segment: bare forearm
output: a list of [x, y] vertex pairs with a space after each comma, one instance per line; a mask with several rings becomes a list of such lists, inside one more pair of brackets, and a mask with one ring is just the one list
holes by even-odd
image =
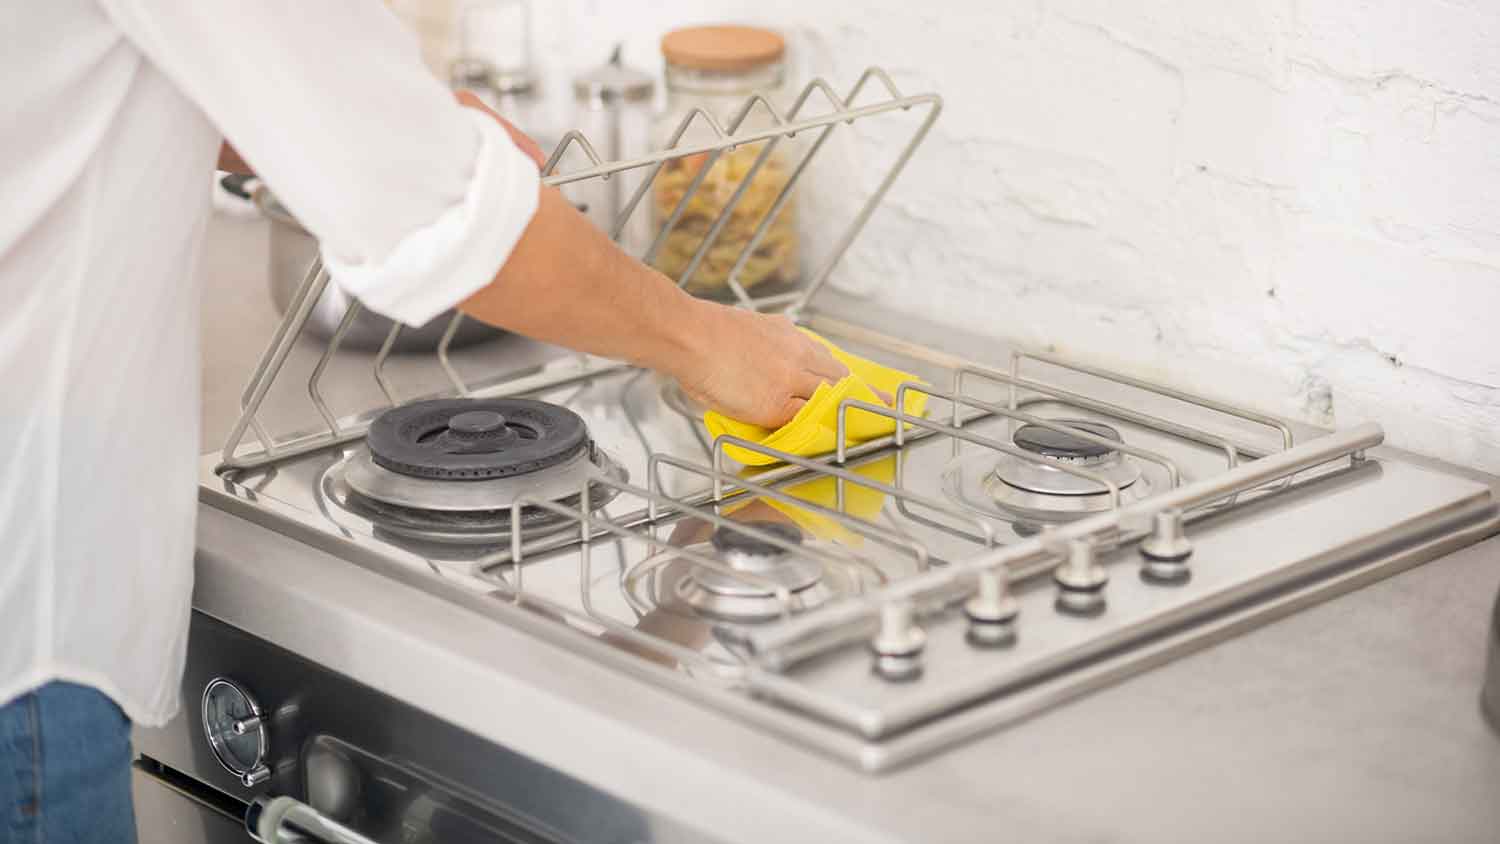
[[[689, 296], [664, 276], [623, 253], [554, 189], [543, 187], [535, 215], [494, 280], [459, 306], [465, 314], [531, 337], [664, 372], [677, 379], [689, 396], [735, 418], [774, 428], [790, 419], [823, 382], [841, 379], [848, 371], [821, 345], [799, 332], [787, 318], [709, 303]], [[535, 144], [472, 96], [460, 91], [459, 101], [492, 114], [541, 168], [542, 154]]]
[[700, 354], [717, 310], [679, 290], [665, 277], [626, 255], [566, 201], [556, 189], [544, 187], [536, 214], [494, 282], [464, 302], [460, 309], [472, 317], [531, 337], [674, 374], [685, 357]]

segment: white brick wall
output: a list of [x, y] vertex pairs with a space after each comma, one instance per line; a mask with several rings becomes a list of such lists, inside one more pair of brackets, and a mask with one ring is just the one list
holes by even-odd
[[[1500, 473], [1500, 342], [1492, 325], [1500, 315], [1500, 1], [1474, 0], [870, 0], [852, 4], [798, 0], [633, 2], [565, 0], [536, 4], [540, 51], [556, 81], [603, 56], [618, 38], [635, 64], [656, 68], [655, 38], [681, 23], [731, 20], [770, 24], [791, 34], [800, 74], [817, 71], [845, 86], [868, 63], [883, 63], [909, 91], [936, 90], [948, 101], [939, 125], [839, 275], [840, 282], [932, 319], [996, 333], [1321, 424], [1378, 419], [1397, 445]], [[860, 147], [850, 146], [849, 175], [859, 178]], [[558, 120], [566, 103], [566, 85], [556, 83]]]

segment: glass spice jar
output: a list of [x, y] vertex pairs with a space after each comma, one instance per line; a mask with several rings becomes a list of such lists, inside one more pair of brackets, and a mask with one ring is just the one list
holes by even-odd
[[[795, 286], [801, 272], [794, 196], [790, 195], [748, 255], [744, 254], [787, 183], [796, 158], [791, 140], [783, 138], [771, 151], [695, 268], [692, 264], [710, 230], [769, 142], [746, 144], [724, 151], [709, 169], [700, 186], [648, 261], [677, 282], [693, 267], [685, 288], [696, 294], [716, 298], [731, 297], [730, 278], [758, 296]], [[658, 148], [666, 148], [683, 119], [696, 107], [708, 112], [724, 129], [751, 95], [760, 94], [782, 111], [785, 41], [779, 34], [763, 29], [738, 26], [710, 26], [675, 30], [660, 42], [665, 62], [666, 107], [656, 122], [652, 138]], [[651, 189], [652, 235], [660, 232], [711, 155], [702, 153], [667, 161]], [[675, 146], [706, 145], [717, 140], [713, 130], [700, 119], [695, 120]], [[776, 123], [759, 104], [751, 110], [735, 134], [771, 128]]]

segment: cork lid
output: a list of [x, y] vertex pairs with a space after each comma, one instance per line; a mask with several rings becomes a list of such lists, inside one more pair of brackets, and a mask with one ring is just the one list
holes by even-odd
[[744, 26], [723, 25], [685, 28], [670, 32], [661, 39], [661, 50], [668, 63], [700, 70], [717, 71], [741, 71], [760, 67], [780, 60], [785, 52], [785, 42], [782, 36], [770, 30]]

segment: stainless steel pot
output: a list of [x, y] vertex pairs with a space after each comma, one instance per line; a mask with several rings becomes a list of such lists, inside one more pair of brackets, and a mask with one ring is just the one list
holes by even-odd
[[[283, 314], [318, 250], [318, 242], [277, 200], [265, 186], [261, 184], [251, 195], [255, 205], [271, 224], [268, 270], [271, 297], [278, 310]], [[308, 318], [306, 330], [319, 338], [327, 339], [332, 336], [351, 302], [351, 297], [335, 284], [330, 284]], [[342, 347], [360, 350], [378, 350], [394, 323], [390, 319], [363, 309], [342, 340]], [[438, 343], [454, 311], [448, 311], [420, 328], [406, 328], [393, 346], [395, 351], [432, 350]], [[469, 318], [460, 326], [452, 343], [456, 347], [499, 336], [501, 330]]]

